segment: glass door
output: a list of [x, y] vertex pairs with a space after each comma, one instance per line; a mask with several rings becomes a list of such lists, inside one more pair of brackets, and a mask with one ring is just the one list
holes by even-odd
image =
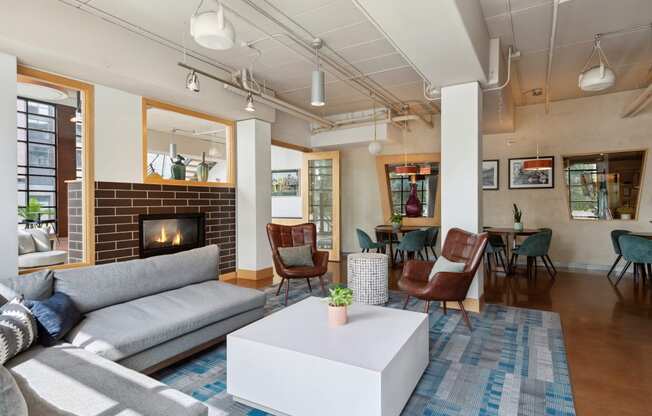
[[340, 261], [340, 156], [338, 151], [331, 152], [321, 152], [305, 153], [302, 174], [302, 191], [304, 206], [303, 212], [305, 222], [315, 223], [317, 230], [317, 246], [319, 250], [329, 251], [329, 260], [334, 261]]

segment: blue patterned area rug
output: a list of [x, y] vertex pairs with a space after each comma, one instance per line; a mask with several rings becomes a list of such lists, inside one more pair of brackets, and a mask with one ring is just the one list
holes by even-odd
[[[402, 416], [452, 416], [456, 415], [501, 416], [513, 415], [524, 416], [574, 416], [575, 412], [564, 343], [559, 314], [549, 312], [489, 304], [481, 314], [470, 314], [474, 331], [470, 333], [458, 311], [450, 310], [445, 316], [441, 309], [433, 305], [429, 314], [430, 332], [430, 363], [403, 411]], [[222, 344], [190, 359], [159, 372], [153, 376], [165, 383], [194, 397], [208, 405], [210, 416], [266, 416], [265, 412], [236, 403], [226, 391], [226, 345]], [[289, 302], [296, 302], [310, 296], [305, 280], [291, 284]], [[283, 296], [275, 296], [276, 286], [265, 289], [268, 296], [266, 314], [272, 313], [282, 307]], [[388, 307], [401, 308], [405, 297], [399, 293], [391, 292]], [[407, 309], [422, 311], [423, 303], [412, 299]], [[315, 280], [314, 294], [320, 296], [319, 285]]]

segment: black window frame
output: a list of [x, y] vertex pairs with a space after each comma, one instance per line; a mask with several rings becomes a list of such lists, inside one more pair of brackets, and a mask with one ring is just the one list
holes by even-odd
[[[53, 211], [50, 219], [57, 220], [57, 195], [58, 191], [57, 176], [57, 148], [58, 140], [57, 111], [56, 104], [20, 96], [16, 96], [16, 115], [21, 114], [25, 114], [25, 127], [21, 127], [17, 126], [16, 135], [17, 143], [25, 143], [25, 165], [17, 164], [17, 178], [25, 177], [25, 189], [17, 189], [17, 193], [25, 193], [25, 205], [20, 205], [17, 200], [18, 208], [24, 208], [29, 204], [31, 192], [44, 193], [52, 194], [54, 204], [41, 206], [45, 209]], [[54, 166], [45, 168], [38, 166], [31, 166], [29, 149], [31, 144], [35, 144], [45, 146], [50, 146], [54, 151]], [[30, 177], [45, 177], [54, 179], [54, 191], [32, 190], [30, 184]], [[53, 131], [31, 128], [29, 126], [29, 116], [32, 115], [52, 119], [54, 128]], [[54, 144], [30, 140], [30, 131], [34, 131], [46, 133], [54, 135]], [[53, 108], [53, 116], [30, 112], [29, 107], [30, 102], [48, 106]], [[52, 175], [30, 173], [30, 169], [51, 169], [53, 173]], [[25, 105], [25, 111], [18, 110], [18, 100], [24, 101]], [[18, 134], [19, 130], [25, 130], [25, 140], [19, 139]], [[19, 219], [20, 223], [24, 223], [24, 220]], [[22, 168], [25, 173], [19, 173]]]

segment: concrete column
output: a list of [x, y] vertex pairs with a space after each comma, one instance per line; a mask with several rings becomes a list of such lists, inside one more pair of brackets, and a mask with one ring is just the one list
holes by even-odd
[[[480, 232], [482, 227], [482, 211], [481, 178], [482, 148], [481, 122], [482, 110], [482, 93], [479, 83], [472, 82], [442, 88], [441, 115], [441, 229], [443, 239], [450, 229], [456, 227], [475, 233]], [[483, 297], [483, 266], [482, 264], [468, 292], [465, 305], [469, 310], [477, 311], [481, 309]]]
[[3, 197], [0, 206], [0, 233], [3, 237], [2, 250], [0, 250], [0, 275], [7, 276], [16, 275], [18, 266], [17, 229], [17, 202], [16, 198], [17, 180], [16, 174], [17, 158], [16, 123], [17, 70], [17, 62], [14, 56], [0, 53], [0, 171], [0, 193]]
[[266, 224], [271, 222], [271, 125], [267, 122], [256, 119], [250, 119], [237, 122], [236, 128], [237, 136], [237, 175], [236, 198], [237, 264], [237, 279], [258, 280], [273, 278], [272, 262], [272, 257], [266, 232]]

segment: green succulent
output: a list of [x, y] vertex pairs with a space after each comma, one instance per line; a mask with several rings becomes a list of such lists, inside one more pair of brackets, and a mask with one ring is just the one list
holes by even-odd
[[343, 287], [339, 285], [329, 289], [329, 305], [335, 307], [348, 306], [352, 304], [353, 298], [353, 293], [351, 289]]
[[395, 224], [400, 224], [402, 221], [402, 215], [398, 212], [393, 212], [390, 217], [389, 219], [390, 223]]
[[522, 216], [522, 212], [514, 202], [513, 207], [513, 212], [514, 222], [516, 223], [520, 223], [521, 221]]

